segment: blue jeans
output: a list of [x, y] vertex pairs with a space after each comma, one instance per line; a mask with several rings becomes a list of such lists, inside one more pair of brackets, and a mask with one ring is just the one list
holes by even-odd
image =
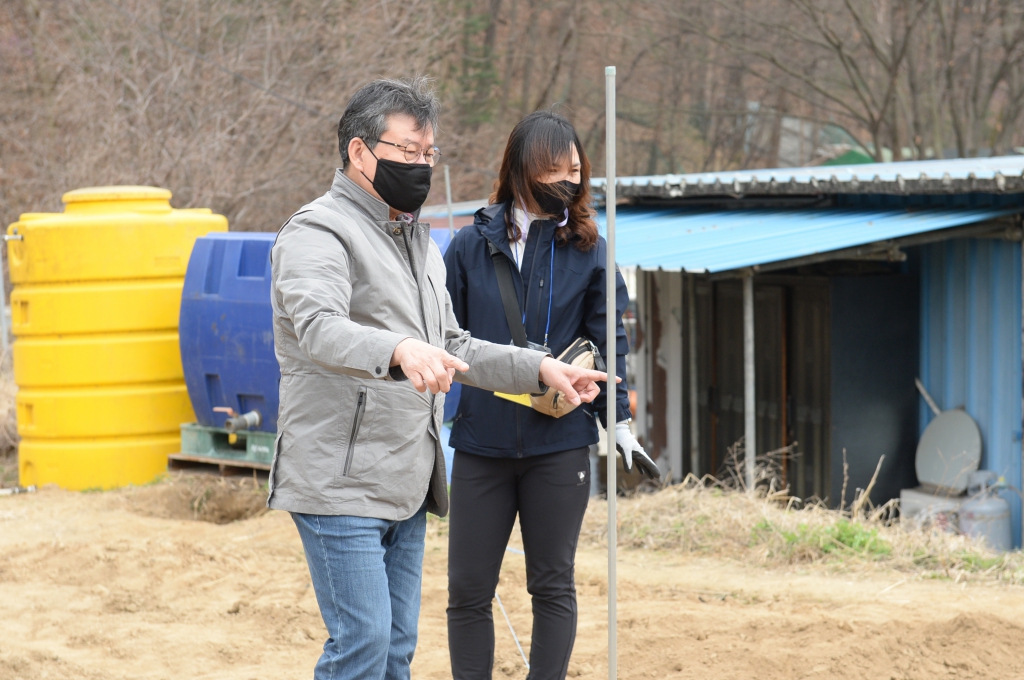
[[302, 541], [316, 596], [329, 637], [314, 670], [314, 680], [370, 679], [383, 680], [408, 680], [417, 639], [426, 521], [425, 507], [409, 520], [395, 521], [349, 516], [334, 516], [291, 513]]

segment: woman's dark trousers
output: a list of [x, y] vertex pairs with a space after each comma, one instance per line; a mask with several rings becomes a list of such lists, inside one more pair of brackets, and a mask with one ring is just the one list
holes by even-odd
[[454, 680], [490, 680], [494, 661], [494, 625], [492, 617], [492, 601], [497, 587], [502, 560], [518, 512], [526, 556], [527, 590], [532, 597], [533, 623], [529, 680], [565, 679], [576, 631], [577, 608], [574, 578], [574, 556], [590, 490], [590, 463], [587, 448], [517, 459], [492, 458], [456, 451], [452, 474], [449, 555], [449, 605], [447, 610], [450, 653]]

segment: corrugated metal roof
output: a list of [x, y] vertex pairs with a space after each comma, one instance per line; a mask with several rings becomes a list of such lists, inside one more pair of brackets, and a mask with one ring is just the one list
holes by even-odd
[[[618, 195], [622, 197], [677, 198], [693, 196], [793, 195], [822, 194], [932, 194], [972, 192], [997, 193], [1024, 193], [1024, 156], [1003, 156], [999, 157], [861, 164], [844, 166], [826, 166], [629, 177], [619, 177], [616, 183]], [[598, 194], [604, 192], [605, 178], [592, 178], [592, 184]]]
[[[647, 269], [683, 270], [693, 272], [714, 273], [784, 262], [791, 266], [821, 254], [875, 244], [883, 251], [892, 240], [980, 222], [1012, 214], [1020, 209], [921, 210], [917, 211], [775, 210], [700, 211], [624, 207], [617, 211], [616, 229], [617, 261], [622, 265], [635, 265]], [[598, 217], [600, 229], [605, 233], [605, 216], [602, 210]]]

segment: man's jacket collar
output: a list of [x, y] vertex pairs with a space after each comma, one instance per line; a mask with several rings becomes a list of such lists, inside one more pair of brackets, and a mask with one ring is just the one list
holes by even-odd
[[364, 212], [376, 223], [386, 223], [390, 221], [390, 209], [387, 204], [370, 194], [347, 176], [343, 170], [339, 168], [336, 172], [334, 181], [329, 194], [336, 200], [346, 199], [355, 205]]

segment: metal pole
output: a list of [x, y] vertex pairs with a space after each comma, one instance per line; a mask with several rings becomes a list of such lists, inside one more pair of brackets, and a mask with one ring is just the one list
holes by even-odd
[[606, 289], [606, 362], [608, 373], [607, 391], [606, 442], [608, 521], [608, 680], [617, 680], [617, 615], [616, 606], [617, 516], [616, 505], [617, 487], [616, 474], [617, 460], [615, 442], [616, 410], [616, 389], [615, 378], [617, 366], [617, 325], [616, 292], [617, 285], [615, 260], [616, 174], [616, 67], [610, 66], [605, 68], [606, 84], [606, 212], [607, 234]]
[[667, 448], [660, 453], [668, 460], [672, 483], [683, 482], [687, 447], [685, 441], [686, 419], [684, 415], [684, 396], [686, 389], [684, 382], [685, 368], [684, 348], [685, 316], [684, 287], [685, 283], [683, 274], [666, 274], [664, 281], [664, 297], [667, 308], [663, 318], [661, 351], [666, 354], [665, 369], [667, 375], [665, 396], [666, 428], [666, 438]]
[[495, 597], [497, 601], [512, 635], [517, 648], [524, 662], [525, 667], [529, 672], [530, 668], [530, 664], [523, 650], [513, 626], [500, 598], [500, 597], [496, 590]]
[[446, 195], [446, 200], [447, 206], [450, 243], [454, 236], [454, 226], [453, 215], [452, 198], [450, 178], [450, 172], [448, 164], [444, 164], [444, 172]]
[[755, 380], [754, 322], [753, 275], [749, 273], [743, 277], [744, 363], [744, 404], [745, 426], [744, 431], [746, 484], [748, 492], [752, 493], [754, 489], [756, 454], [756, 411]]
[[690, 274], [688, 284], [688, 315], [690, 394], [690, 452], [691, 472], [696, 477], [700, 478], [699, 461], [699, 426], [697, 356], [695, 293], [696, 277]]

